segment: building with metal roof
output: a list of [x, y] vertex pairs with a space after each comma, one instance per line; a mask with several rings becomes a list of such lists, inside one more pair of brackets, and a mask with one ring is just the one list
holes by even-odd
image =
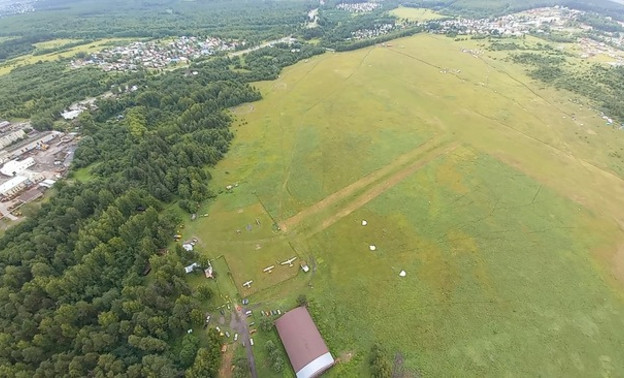
[[0, 196], [4, 197], [11, 196], [16, 194], [20, 191], [26, 186], [25, 184], [28, 180], [28, 178], [21, 176], [17, 176], [13, 178], [0, 185]]
[[286, 313], [276, 320], [275, 324], [279, 335], [285, 348], [297, 378], [309, 378], [316, 377], [328, 369], [334, 364], [334, 360], [314, 322], [309, 313], [305, 307], [299, 307]]
[[16, 160], [12, 160], [4, 164], [0, 169], [0, 173], [6, 176], [13, 177], [34, 165], [35, 165], [34, 158], [30, 157], [20, 161]]

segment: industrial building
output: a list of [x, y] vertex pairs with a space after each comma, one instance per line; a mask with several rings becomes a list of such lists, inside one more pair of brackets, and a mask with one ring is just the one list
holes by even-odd
[[24, 189], [29, 178], [22, 176], [17, 176], [2, 184], [0, 184], [0, 198], [5, 199], [13, 197]]
[[39, 132], [33, 130], [29, 122], [12, 123], [0, 120], [0, 197], [1, 205], [0, 218], [7, 217], [12, 220], [18, 219], [15, 211], [25, 203], [31, 202], [42, 196], [46, 189], [52, 187], [56, 181], [65, 175], [73, 157], [73, 153], [76, 147], [75, 134], [68, 134], [56, 131], [49, 131]]
[[296, 374], [297, 378], [311, 378], [316, 377], [334, 365], [334, 360], [314, 322], [309, 313], [305, 307], [299, 307], [286, 313], [275, 321], [275, 325], [290, 360], [292, 366]]
[[5, 163], [0, 169], [0, 173], [6, 176], [13, 177], [23, 172], [27, 169], [35, 165], [35, 160], [31, 157], [25, 159], [20, 161], [16, 160], [12, 160]]
[[46, 179], [39, 183], [39, 187], [46, 189], [48, 189], [52, 187], [56, 182], [55, 180], [47, 179]]
[[15, 131], [6, 133], [5, 135], [0, 136], [0, 149], [6, 147], [19, 140], [26, 138], [26, 134], [23, 129], [20, 129]]
[[[8, 159], [13, 159], [31, 151], [36, 150], [46, 150], [50, 142], [56, 138], [64, 133], [56, 131], [46, 131], [48, 132], [38, 133], [36, 137], [31, 137], [27, 140], [18, 143], [6, 151], [8, 155]], [[2, 152], [0, 152], [0, 156], [4, 156]]]

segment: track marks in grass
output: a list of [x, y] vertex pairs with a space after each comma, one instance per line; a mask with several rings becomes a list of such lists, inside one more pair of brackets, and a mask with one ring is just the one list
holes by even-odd
[[[307, 236], [311, 236], [324, 230], [338, 221], [366, 204], [414, 173], [433, 160], [454, 150], [461, 145], [457, 142], [447, 145], [438, 146], [431, 150], [423, 157], [415, 161], [411, 164], [376, 184], [361, 195], [349, 203], [339, 211], [333, 214], [322, 221], [320, 225], [313, 229]], [[332, 203], [344, 197], [334, 198]], [[326, 204], [321, 209], [325, 208], [330, 204]], [[352, 185], [359, 183], [358, 181]]]
[[330, 195], [319, 202], [303, 210], [297, 214], [281, 222], [280, 226], [282, 230], [287, 231], [297, 226], [303, 221], [311, 216], [320, 212], [371, 184], [381, 179], [395, 170], [411, 161], [422, 153], [430, 150], [436, 146], [439, 142], [438, 138], [433, 138], [417, 148], [407, 153], [400, 156], [390, 164], [378, 170], [373, 172], [348, 186]]
[[[319, 105], [331, 102], [333, 97], [337, 94], [342, 92], [347, 83], [355, 73], [361, 69], [365, 61], [373, 50], [374, 49], [369, 49], [361, 59], [357, 67], [353, 68], [349, 74], [344, 79], [337, 83], [333, 89], [326, 96], [322, 97], [317, 101], [308, 106], [299, 117], [300, 120], [297, 125], [295, 132], [296, 136], [301, 132], [304, 125], [303, 119], [305, 119], [307, 114]], [[284, 178], [281, 189], [283, 193], [288, 193], [291, 199], [294, 197], [289, 187], [289, 183], [292, 172], [292, 167], [295, 157], [295, 153], [298, 149], [296, 145], [291, 150], [291, 155], [287, 158], [288, 162], [284, 172]], [[311, 73], [320, 64], [321, 60], [317, 60], [310, 69], [306, 71], [302, 77], [290, 87], [293, 89]], [[279, 201], [278, 214], [282, 214], [282, 210], [284, 206], [284, 200]], [[283, 150], [287, 150], [283, 144]], [[281, 224], [283, 230], [287, 230]], [[282, 198], [286, 198], [284, 195]]]

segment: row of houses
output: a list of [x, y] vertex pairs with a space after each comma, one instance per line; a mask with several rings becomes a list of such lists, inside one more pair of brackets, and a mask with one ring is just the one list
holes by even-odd
[[3, 132], [11, 126], [11, 123], [8, 121], [0, 120], [0, 132]]
[[71, 67], [76, 68], [88, 65], [96, 65], [105, 71], [118, 70], [116, 71], [135, 70], [140, 67], [151, 68], [163, 68], [173, 63], [184, 62], [204, 56], [208, 56], [220, 51], [234, 51], [239, 44], [244, 45], [235, 40], [225, 40], [214, 37], [203, 38], [183, 36], [170, 41], [162, 40], [144, 42], [140, 41], [124, 46], [120, 46], [94, 53], [89, 58], [76, 60], [71, 62]]

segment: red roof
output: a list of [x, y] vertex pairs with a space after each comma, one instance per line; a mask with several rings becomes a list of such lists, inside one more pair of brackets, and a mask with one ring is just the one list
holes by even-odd
[[286, 313], [276, 320], [275, 324], [279, 335], [283, 343], [295, 372], [299, 372], [304, 367], [323, 355], [329, 353], [329, 351], [322, 337], [309, 313], [305, 307], [299, 307]]

